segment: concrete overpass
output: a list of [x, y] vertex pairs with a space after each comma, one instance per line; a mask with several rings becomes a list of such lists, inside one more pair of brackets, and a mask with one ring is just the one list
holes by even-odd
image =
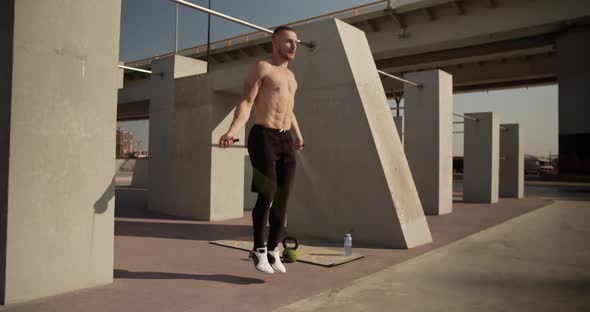
[[[585, 0], [567, 0], [563, 1], [543, 0], [454, 0], [401, 0], [397, 1], [380, 1], [292, 23], [293, 27], [332, 18], [338, 18], [363, 30], [366, 34], [378, 69], [400, 76], [412, 72], [434, 69], [441, 69], [453, 75], [454, 92], [465, 92], [560, 83], [559, 117], [560, 148], [566, 140], [567, 150], [577, 150], [588, 141], [590, 131], [585, 120], [580, 119], [580, 112], [590, 113], [580, 101], [585, 88], [578, 83], [589, 74], [579, 74], [588, 64], [583, 52], [588, 50], [590, 15], [590, 8]], [[271, 48], [269, 35], [259, 32], [255, 32], [212, 43], [211, 50], [210, 71], [228, 71], [246, 66], [257, 59], [268, 57]], [[149, 118], [149, 75], [135, 72], [125, 72], [124, 89], [119, 91], [118, 120]], [[399, 96], [402, 90], [401, 83], [384, 77], [382, 81], [388, 97]], [[181, 55], [205, 60], [207, 47], [203, 45], [179, 51]], [[153, 61], [166, 55], [125, 63], [129, 66], [150, 69]], [[226, 91], [237, 92], [239, 86], [232, 86]], [[590, 165], [585, 163], [583, 171], [590, 172]], [[586, 155], [588, 151], [577, 151], [576, 155], [581, 153]], [[321, 50], [321, 42], [317, 42], [317, 48]]]

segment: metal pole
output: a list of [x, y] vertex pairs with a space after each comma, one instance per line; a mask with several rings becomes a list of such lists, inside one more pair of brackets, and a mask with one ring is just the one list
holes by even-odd
[[[269, 29], [232, 17], [215, 11], [183, 0], [168, 0], [170, 1], [191, 8], [204, 12], [208, 13], [221, 18], [255, 29], [261, 31], [271, 34], [274, 32]], [[298, 39], [298, 42], [312, 49], [316, 46], [314, 42], [305, 42]]]
[[414, 86], [418, 88], [422, 88], [422, 85], [406, 80], [396, 76], [390, 74], [380, 70], [377, 70], [378, 73], [387, 77], [392, 78], [407, 84]]
[[477, 118], [472, 117], [468, 116], [467, 116], [460, 114], [453, 113], [453, 116], [460, 117], [466, 119], [477, 121], [479, 121], [479, 119]]
[[122, 65], [118, 65], [118, 68], [131, 70], [140, 72], [152, 74], [152, 71], [143, 69], [136, 68]]
[[[211, 14], [208, 14], [208, 23], [207, 42], [207, 51], [206, 56], [207, 68], [207, 72], [209, 72], [210, 60], [210, 43], [211, 23]], [[211, 0], [209, 0], [208, 3], [208, 8], [211, 9]]]
[[400, 115], [400, 104], [402, 97], [400, 96], [398, 97], [394, 97], [394, 99], [396, 102], [396, 116], [399, 117]]
[[176, 8], [175, 23], [175, 43], [174, 54], [176, 55], [178, 51], [178, 18], [179, 6], [180, 5], [176, 4]]

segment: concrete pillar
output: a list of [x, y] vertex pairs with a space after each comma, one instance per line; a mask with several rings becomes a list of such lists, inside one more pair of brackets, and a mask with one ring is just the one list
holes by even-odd
[[499, 197], [524, 198], [524, 144], [523, 129], [517, 124], [502, 124], [500, 127], [500, 161], [499, 184]]
[[2, 40], [0, 52], [0, 300], [2, 304], [24, 301], [89, 287], [111, 283], [113, 278], [115, 139], [117, 88], [121, 87], [122, 71], [118, 69], [120, 12], [121, 4], [119, 0], [101, 1], [99, 6], [94, 2], [73, 0], [53, 1], [8, 1], [0, 1], [0, 36]]
[[417, 88], [411, 85], [404, 85], [404, 109], [405, 125], [404, 134], [405, 138], [404, 149], [425, 213], [431, 215], [440, 215], [452, 212], [452, 85], [452, 76], [440, 70], [409, 73], [404, 79], [420, 83], [423, 88]]
[[[217, 141], [222, 132], [227, 130], [233, 114], [233, 109], [240, 99], [237, 95], [213, 92], [209, 75], [205, 75], [207, 63], [178, 55], [153, 62], [152, 71], [164, 74], [163, 78], [152, 76], [152, 94], [150, 98], [150, 136], [149, 179], [149, 209], [167, 214], [200, 220], [217, 220], [241, 217], [243, 213], [244, 136], [242, 132], [240, 137], [241, 141], [236, 147], [223, 151], [217, 148]], [[232, 196], [227, 196], [227, 190], [232, 190]]]
[[403, 146], [403, 116], [396, 116], [394, 117], [393, 118], [394, 122], [400, 141], [402, 144]]
[[355, 244], [380, 246], [388, 248], [409, 248], [430, 242], [431, 237], [414, 183], [390, 111], [389, 106], [364, 32], [336, 19], [305, 25], [297, 28], [299, 37], [317, 42], [318, 46], [313, 52], [301, 46], [292, 67], [299, 84], [295, 104], [295, 112], [305, 140], [306, 148], [297, 155], [298, 162], [294, 188], [288, 212], [288, 232], [300, 238], [311, 238], [341, 243], [345, 233], [352, 232]]
[[590, 27], [570, 29], [566, 35], [557, 40], [559, 92], [559, 104], [558, 108], [559, 124], [559, 172], [563, 174], [590, 174], [590, 88], [587, 87], [590, 79]]
[[499, 115], [494, 112], [488, 112], [484, 113], [469, 113], [464, 115], [478, 119], [477, 121], [466, 118], [464, 121], [464, 173], [463, 200], [466, 202], [485, 203], [495, 203], [498, 201], [499, 187]]

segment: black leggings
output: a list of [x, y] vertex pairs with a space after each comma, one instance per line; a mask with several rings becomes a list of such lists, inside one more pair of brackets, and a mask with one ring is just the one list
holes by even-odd
[[254, 248], [259, 248], [264, 247], [264, 242], [266, 223], [267, 219], [270, 226], [267, 244], [268, 250], [273, 250], [279, 243], [283, 234], [285, 218], [286, 218], [286, 209], [288, 198], [288, 193], [279, 191], [273, 195], [271, 194], [258, 193], [258, 197], [252, 213], [253, 230], [254, 238]]
[[267, 219], [270, 225], [267, 247], [272, 250], [277, 246], [282, 236], [286, 215], [287, 205], [295, 171], [295, 155], [290, 131], [284, 131], [269, 128], [256, 124], [251, 130], [248, 137], [248, 149], [253, 168], [252, 192], [258, 192], [258, 198], [252, 213], [254, 244], [254, 248], [264, 247], [264, 238]]

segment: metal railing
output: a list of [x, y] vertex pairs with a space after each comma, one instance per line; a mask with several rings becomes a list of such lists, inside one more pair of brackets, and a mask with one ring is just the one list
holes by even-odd
[[[367, 13], [375, 12], [387, 9], [387, 0], [381, 0], [342, 10], [284, 24], [286, 26], [292, 27], [296, 26], [333, 18], [345, 19]], [[258, 31], [235, 36], [217, 41], [211, 42], [211, 50], [226, 47], [259, 39], [268, 37], [269, 33], [262, 30]], [[174, 51], [160, 55], [134, 61], [127, 62], [126, 65], [137, 67], [145, 66], [150, 64], [154, 60], [165, 57], [175, 55]], [[207, 49], [207, 44], [204, 44], [177, 51], [177, 54], [186, 56], [203, 52], [204, 54]], [[271, 27], [272, 30], [277, 27]], [[168, 0], [175, 2], [174, 0]]]
[[377, 70], [378, 73], [382, 75], [390, 78], [395, 79], [404, 83], [407, 84], [414, 86], [418, 88], [422, 88], [422, 85], [409, 81], [391, 74], [385, 72], [380, 70]]
[[118, 68], [130, 70], [145, 73], [152, 74], [152, 72], [153, 71], [149, 70], [138, 68], [122, 65], [118, 65]]
[[452, 115], [457, 117], [461, 117], [462, 118], [471, 120], [479, 122], [478, 121], [480, 120], [477, 118], [473, 117], [460, 114], [454, 113]]

